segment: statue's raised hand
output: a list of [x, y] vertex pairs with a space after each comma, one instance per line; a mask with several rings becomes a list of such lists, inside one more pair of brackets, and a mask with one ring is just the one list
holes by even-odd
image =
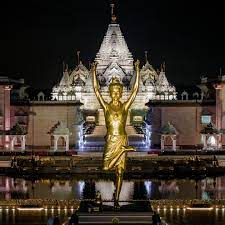
[[139, 60], [135, 60], [137, 61], [133, 64], [135, 64], [135, 68], [139, 68], [140, 62]]

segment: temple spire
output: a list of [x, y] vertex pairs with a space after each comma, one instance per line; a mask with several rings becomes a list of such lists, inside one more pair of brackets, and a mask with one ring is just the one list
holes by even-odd
[[147, 64], [148, 60], [148, 51], [145, 51], [145, 61]]
[[165, 60], [162, 65], [161, 63], [161, 72], [165, 72], [166, 66]]
[[77, 53], [77, 62], [79, 66], [80, 63], [80, 51], [75, 52]]
[[165, 73], [166, 67], [166, 62], [164, 60], [162, 67], [163, 65], [163, 70]]
[[116, 19], [117, 19], [114, 11], [115, 5], [116, 4], [112, 3], [110, 4], [111, 8], [111, 21], [112, 23], [116, 23]]
[[65, 62], [63, 60], [63, 72], [65, 72]]
[[222, 75], [222, 68], [220, 66], [220, 70], [219, 73], [221, 77]]

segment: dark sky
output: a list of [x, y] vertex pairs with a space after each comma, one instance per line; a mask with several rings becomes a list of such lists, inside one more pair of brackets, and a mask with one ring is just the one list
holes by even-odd
[[[25, 82], [36, 88], [50, 88], [61, 78], [62, 60], [66, 61], [72, 69], [76, 64], [76, 51], [80, 49], [82, 61], [86, 64], [94, 59], [110, 21], [110, 13], [109, 0], [93, 0], [54, 1], [32, 0], [28, 1], [9, 1], [0, 7], [0, 73], [25, 78]], [[175, 84], [191, 84], [199, 81], [201, 75], [218, 75], [220, 66], [225, 72], [225, 13], [221, 1], [191, 1], [182, 0], [178, 1], [142, 0], [135, 1], [127, 0], [119, 0], [117, 4], [117, 17], [129, 48], [135, 59], [139, 58], [143, 62], [145, 49], [149, 52], [151, 62], [156, 69], [165, 59], [168, 79]], [[197, 2], [202, 2], [198, 6]]]

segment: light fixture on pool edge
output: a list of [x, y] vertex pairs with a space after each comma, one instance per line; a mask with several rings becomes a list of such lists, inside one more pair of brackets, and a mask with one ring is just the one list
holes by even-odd
[[188, 207], [185, 209], [189, 210], [193, 210], [197, 211], [204, 210], [213, 210], [213, 207], [205, 208], [201, 207], [203, 208], [196, 208]]
[[34, 208], [36, 207], [31, 208], [27, 207], [28, 208], [22, 207], [21, 207], [16, 208], [20, 211], [41, 211], [45, 208], [41, 207], [38, 207]]

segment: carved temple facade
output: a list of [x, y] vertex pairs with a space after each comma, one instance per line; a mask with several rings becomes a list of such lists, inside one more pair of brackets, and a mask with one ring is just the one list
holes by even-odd
[[[97, 67], [97, 75], [102, 95], [106, 101], [110, 101], [108, 90], [108, 87], [113, 77], [117, 77], [124, 86], [122, 101], [125, 101], [129, 96], [135, 78], [134, 61], [132, 54], [129, 50], [126, 42], [120, 28], [119, 24], [112, 22], [109, 26], [95, 59], [98, 64]], [[98, 118], [95, 118], [101, 126], [104, 122], [103, 113], [93, 91], [91, 71], [80, 61], [74, 70], [69, 71], [67, 67], [64, 68], [63, 75], [60, 82], [52, 88], [52, 100], [62, 101], [75, 100], [79, 100], [83, 105], [84, 119], [93, 118], [90, 113], [92, 111], [97, 111]], [[168, 81], [165, 73], [165, 69], [162, 65], [161, 71], [156, 71], [147, 59], [141, 70], [141, 78], [139, 91], [135, 100], [131, 107], [131, 110], [145, 110], [148, 108], [144, 105], [150, 100], [156, 99], [159, 100], [175, 100], [177, 97], [176, 89]], [[128, 123], [133, 122], [128, 119]]]
[[[9, 130], [17, 123], [24, 127], [27, 131], [26, 140], [26, 144], [28, 148], [35, 146], [44, 149], [64, 142], [59, 138], [56, 143], [54, 138], [54, 129], [60, 120], [69, 130], [69, 147], [75, 148], [83, 135], [83, 130], [81, 124], [81, 120], [95, 122], [100, 125], [104, 124], [103, 113], [93, 91], [90, 69], [85, 66], [80, 60], [78, 64], [71, 72], [67, 66], [64, 66], [63, 75], [59, 83], [52, 88], [51, 95], [51, 99], [48, 99], [43, 92], [39, 92], [36, 98], [32, 98], [27, 92], [26, 87], [17, 87], [13, 86], [17, 82], [5, 77], [0, 77], [0, 131], [4, 132]], [[150, 115], [148, 122], [152, 133], [146, 136], [153, 147], [160, 146], [160, 129], [169, 122], [174, 125], [179, 134], [176, 138], [177, 150], [180, 146], [183, 148], [195, 147], [202, 143], [200, 131], [210, 123], [216, 124], [216, 128], [224, 132], [225, 128], [225, 76], [216, 77], [212, 82], [204, 78], [198, 89], [192, 90], [183, 89], [180, 93], [177, 87], [172, 86], [167, 79], [165, 71], [165, 66], [162, 66], [160, 71], [155, 70], [147, 58], [141, 69], [141, 79], [139, 91], [130, 111], [128, 119], [128, 124], [132, 124], [136, 121], [141, 122], [146, 119], [146, 115]], [[124, 86], [124, 92], [122, 101], [126, 100], [130, 94], [131, 89], [135, 78], [134, 65], [134, 60], [132, 54], [129, 50], [119, 25], [114, 20], [109, 25], [95, 60], [98, 64], [97, 71], [98, 79], [103, 97], [106, 101], [110, 101], [108, 87], [113, 77], [117, 77]], [[5, 136], [0, 141], [1, 148], [6, 143], [10, 144], [9, 137]], [[225, 146], [225, 138], [223, 135], [220, 141], [222, 146]]]

